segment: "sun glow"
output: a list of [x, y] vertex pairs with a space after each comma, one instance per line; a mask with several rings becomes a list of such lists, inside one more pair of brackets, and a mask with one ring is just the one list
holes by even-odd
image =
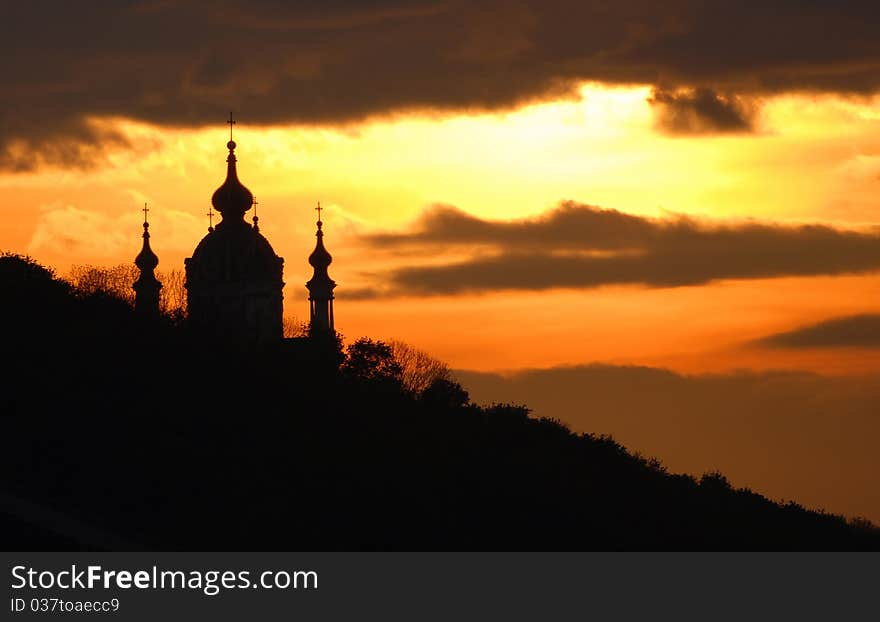
[[[319, 199], [325, 207], [326, 242], [335, 259], [331, 270], [342, 295], [388, 261], [430, 263], [448, 256], [377, 258], [356, 241], [362, 232], [405, 227], [432, 203], [449, 204], [486, 219], [513, 219], [540, 214], [565, 199], [656, 217], [671, 212], [712, 217], [831, 222], [850, 226], [876, 222], [880, 176], [880, 116], [874, 101], [792, 95], [764, 100], [754, 133], [704, 136], [668, 136], [655, 129], [648, 87], [613, 88], [586, 83], [578, 101], [547, 102], [504, 113], [403, 114], [340, 127], [249, 127], [244, 109], [235, 128], [240, 177], [259, 199], [261, 229], [285, 259], [286, 314], [303, 317], [307, 256], [314, 243], [314, 205]], [[798, 286], [769, 281], [668, 290], [599, 290], [472, 297], [469, 302], [397, 299], [393, 311], [375, 302], [342, 301], [338, 306], [339, 327], [348, 335], [381, 334], [393, 314], [395, 335], [430, 349], [454, 365], [483, 369], [603, 360], [657, 362], [694, 370], [760, 363], [758, 357], [730, 350], [737, 334], [754, 336], [834, 311], [803, 292]], [[210, 194], [224, 179], [227, 131], [222, 122], [205, 129], [167, 129], [115, 118], [92, 120], [96, 128], [122, 136], [129, 147], [107, 146], [107, 159], [86, 170], [41, 169], [33, 173], [2, 176], [7, 216], [0, 238], [1, 248], [28, 253], [64, 272], [73, 264], [129, 263], [138, 251], [142, 203], [151, 205], [152, 243], [164, 269], [179, 267], [205, 232]], [[828, 281], [847, 312], [871, 307], [860, 291], [875, 281], [855, 278]], [[724, 307], [706, 303], [706, 299], [726, 300]], [[802, 355], [791, 364], [811, 366]], [[632, 321], [642, 330], [629, 338]], [[784, 323], [772, 311], [784, 307]], [[495, 318], [487, 328], [479, 319], [488, 316]], [[725, 347], [729, 353], [720, 359], [714, 354]], [[747, 310], [754, 304], [762, 304], [760, 313]]]

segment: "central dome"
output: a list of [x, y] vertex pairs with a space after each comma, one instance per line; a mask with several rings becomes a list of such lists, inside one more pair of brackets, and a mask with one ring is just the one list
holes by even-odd
[[244, 221], [231, 221], [224, 219], [213, 232], [204, 237], [194, 250], [191, 261], [192, 269], [191, 279], [195, 282], [208, 283], [275, 283], [282, 279], [282, 260], [278, 257], [267, 239]]

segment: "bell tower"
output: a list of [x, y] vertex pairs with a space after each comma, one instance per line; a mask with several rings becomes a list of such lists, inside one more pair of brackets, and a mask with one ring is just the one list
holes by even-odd
[[329, 277], [328, 268], [332, 261], [332, 257], [324, 246], [321, 215], [322, 209], [319, 202], [316, 210], [318, 214], [316, 237], [317, 239], [315, 248], [308, 258], [310, 264], [314, 269], [312, 278], [305, 284], [309, 292], [310, 310], [310, 330], [312, 334], [323, 332], [335, 332], [333, 306], [335, 282]]
[[135, 291], [135, 310], [139, 315], [155, 317], [159, 315], [159, 297], [162, 284], [156, 277], [154, 272], [159, 262], [158, 258], [151, 248], [149, 243], [150, 235], [148, 230], [149, 226], [147, 215], [149, 211], [145, 202], [143, 210], [144, 214], [143, 231], [142, 237], [143, 241], [142, 248], [134, 262], [140, 272], [139, 278], [132, 284]]

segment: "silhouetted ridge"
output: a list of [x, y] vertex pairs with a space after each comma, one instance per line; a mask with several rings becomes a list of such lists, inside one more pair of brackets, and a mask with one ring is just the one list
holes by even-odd
[[[879, 549], [878, 531], [793, 505], [779, 505], [747, 490], [734, 490], [719, 473], [699, 479], [666, 473], [659, 464], [633, 455], [609, 438], [573, 434], [558, 422], [530, 417], [525, 406], [473, 406], [462, 388], [439, 372], [425, 380], [406, 375], [401, 355], [388, 344], [362, 339], [345, 349], [329, 334], [257, 346], [205, 340], [165, 319], [147, 322], [125, 303], [105, 296], [80, 296], [46, 270], [19, 257], [0, 256], [0, 285], [16, 295], [0, 308], [4, 352], [0, 496], [28, 501], [0, 515], [6, 549], [113, 548], [121, 541], [149, 549], [262, 550], [393, 549], [422, 550], [579, 549]], [[51, 529], [32, 516], [28, 503], [69, 518]]]

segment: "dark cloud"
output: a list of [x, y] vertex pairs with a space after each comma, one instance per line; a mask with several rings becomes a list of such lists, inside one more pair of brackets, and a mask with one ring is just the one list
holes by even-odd
[[707, 88], [671, 92], [656, 88], [648, 101], [655, 108], [655, 124], [658, 129], [669, 134], [682, 135], [750, 132], [754, 130], [754, 105], [745, 103], [739, 97], [732, 95], [721, 95]]
[[875, 347], [880, 347], [880, 314], [862, 314], [858, 315], [831, 319], [816, 324], [772, 335], [760, 340], [759, 344], [772, 347], [795, 348]]
[[[539, 218], [505, 222], [481, 220], [449, 207], [438, 207], [426, 214], [412, 233], [380, 234], [365, 238], [372, 248], [385, 251], [414, 246], [421, 248], [426, 257], [449, 251], [452, 246], [472, 249], [470, 258], [443, 264], [410, 265], [392, 270], [382, 281], [391, 289], [373, 294], [437, 295], [500, 290], [541, 290], [553, 288], [586, 288], [614, 284], [634, 284], [652, 287], [672, 287], [703, 284], [720, 279], [748, 279], [857, 273], [880, 270], [880, 230], [860, 231], [843, 230], [823, 225], [792, 226], [752, 221], [733, 223], [705, 222], [682, 216], [653, 219], [566, 201], [557, 209]], [[369, 297], [371, 290], [362, 290], [359, 297]]]
[[119, 148], [131, 149], [135, 148], [124, 135], [112, 129], [97, 127], [86, 121], [57, 126], [55, 133], [35, 132], [28, 136], [10, 138], [0, 146], [0, 169], [18, 173], [34, 171], [45, 165], [81, 169], [91, 169], [104, 160], [112, 149]]
[[808, 2], [781, 0], [760, 3], [632, 0], [612, 3], [563, 0], [436, 0], [318, 1], [169, 0], [74, 3], [36, 0], [6, 4], [1, 24], [3, 89], [0, 98], [0, 135], [6, 168], [27, 168], [8, 151], [13, 144], [35, 151], [36, 161], [81, 165], [90, 156], [54, 146], [72, 140], [101, 142], [105, 136], [83, 134], [82, 125], [89, 117], [120, 116], [174, 126], [219, 125], [232, 107], [244, 123], [344, 123], [403, 110], [493, 110], [514, 107], [528, 101], [576, 96], [576, 85], [583, 80], [663, 86], [660, 98], [694, 88], [692, 101], [676, 94], [665, 106], [729, 128], [740, 110], [737, 98], [796, 89], [868, 94], [880, 86], [880, 39], [876, 36], [880, 6], [875, 2]]
[[880, 524], [880, 455], [876, 445], [880, 432], [880, 375], [831, 377], [806, 373], [782, 372], [685, 375], [651, 367], [585, 366], [519, 371], [509, 375], [462, 371], [455, 373], [476, 401], [526, 403], [539, 415], [558, 418], [577, 431], [610, 434], [629, 448], [660, 459], [673, 471], [697, 474], [717, 469], [727, 474], [736, 485], [749, 486], [773, 498], [790, 498], [807, 505], [852, 515], [863, 515]]

